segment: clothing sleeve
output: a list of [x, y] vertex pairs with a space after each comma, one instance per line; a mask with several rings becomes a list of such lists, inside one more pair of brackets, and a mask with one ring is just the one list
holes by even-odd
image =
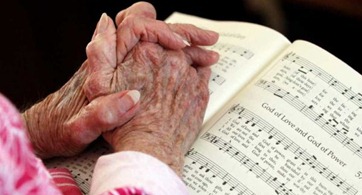
[[132, 191], [136, 192], [136, 190], [143, 192], [143, 194], [162, 195], [183, 195], [188, 194], [186, 186], [180, 178], [174, 171], [161, 161], [147, 154], [133, 151], [126, 151], [105, 155], [99, 158], [95, 166], [91, 184], [90, 195], [123, 194], [142, 194], [140, 193], [122, 193], [125, 191]]
[[11, 103], [0, 93], [0, 194], [13, 194], [36, 195], [50, 194], [53, 195], [61, 195], [61, 193], [54, 183], [49, 173], [40, 159], [36, 157], [27, 136], [21, 115]]

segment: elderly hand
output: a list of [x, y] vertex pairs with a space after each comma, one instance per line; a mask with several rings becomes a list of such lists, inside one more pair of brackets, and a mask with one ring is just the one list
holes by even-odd
[[133, 88], [129, 86], [137, 86], [139, 78], [134, 80], [124, 79], [135, 72], [120, 68], [120, 61], [133, 46], [140, 40], [160, 43], [163, 47], [178, 50], [182, 48], [184, 52], [193, 57], [194, 63], [202, 65], [211, 65], [218, 57], [217, 53], [194, 47], [185, 47], [184, 38], [195, 45], [210, 45], [217, 41], [217, 33], [202, 30], [190, 25], [174, 25], [170, 27], [163, 22], [154, 20], [155, 16], [154, 10], [150, 8], [150, 4], [144, 3], [137, 3], [117, 15], [118, 30], [116, 30], [112, 20], [107, 15], [103, 14], [91, 42], [87, 47], [87, 59], [71, 79], [59, 90], [24, 112], [23, 116], [27, 125], [29, 137], [38, 156], [42, 158], [57, 156], [71, 156], [80, 152], [103, 132], [111, 130], [127, 122], [135, 113], [139, 105], [136, 103], [140, 94], [135, 91], [128, 92], [123, 90]]
[[208, 85], [210, 73], [210, 68], [197, 66], [194, 62], [200, 59], [181, 50], [167, 50], [156, 44], [143, 42], [135, 47], [126, 58], [122, 65], [118, 67], [119, 73], [114, 79], [119, 81], [117, 88], [122, 89], [136, 89], [141, 92], [140, 109], [134, 117], [124, 125], [114, 131], [110, 131], [103, 134], [105, 139], [111, 144], [115, 151], [124, 151], [128, 150], [144, 152], [157, 158], [170, 166], [176, 173], [181, 174], [182, 167], [185, 154], [192, 144], [199, 133], [201, 127], [209, 96]]
[[[204, 50], [196, 46], [204, 46], [214, 44], [218, 38], [218, 34], [212, 31], [203, 30], [192, 25], [184, 24], [168, 24], [162, 21], [156, 20], [156, 13], [154, 8], [151, 4], [144, 2], [140, 2], [134, 4], [127, 9], [118, 13], [116, 18], [117, 30], [113, 22], [107, 15], [103, 14], [91, 42], [87, 45], [87, 53], [89, 60], [89, 69], [91, 73], [86, 82], [84, 88], [87, 98], [91, 100], [99, 96], [112, 93], [121, 89], [117, 87], [119, 80], [116, 79], [120, 71], [119, 67], [123, 61], [126, 54], [140, 41], [144, 41], [157, 43], [166, 48], [176, 50], [182, 49], [189, 55], [193, 55], [196, 64], [207, 66], [212, 64], [219, 58], [216, 52]], [[187, 47], [185, 41], [192, 45], [192, 47]], [[88, 56], [93, 56], [92, 60]]]
[[[116, 57], [112, 51], [115, 52], [116, 38], [114, 25], [111, 19], [107, 15], [103, 14], [94, 34], [91, 42], [87, 50], [88, 58], [74, 75], [61, 89], [50, 95], [43, 100], [24, 112], [23, 117], [27, 126], [28, 134], [37, 155], [42, 158], [47, 158], [55, 156], [71, 156], [76, 154], [83, 150], [89, 144], [100, 136], [102, 132], [110, 130], [127, 122], [134, 114], [138, 107], [139, 92], [135, 91], [125, 91], [114, 93], [100, 94], [102, 93], [92, 94], [92, 89], [96, 86], [103, 86], [105, 79], [108, 83], [107, 77], [103, 73], [114, 75], [111, 66], [115, 65]], [[127, 34], [118, 34], [118, 40], [124, 47], [118, 51], [125, 54], [139, 41], [134, 38], [146, 33], [145, 23], [150, 22], [150, 24], [157, 23], [155, 19], [155, 12], [152, 6], [147, 3], [136, 3], [131, 7], [121, 12], [122, 19], [132, 24], [122, 26], [122, 32], [134, 32], [131, 37]], [[184, 47], [185, 44], [181, 38], [168, 29], [164, 34], [161, 29], [151, 28], [150, 32], [162, 37], [159, 41], [166, 47], [177, 49]], [[107, 56], [108, 52], [103, 45], [108, 43], [115, 47], [111, 49], [112, 58], [102, 58], [102, 55]], [[99, 60], [105, 60], [110, 63], [106, 67], [99, 66], [95, 66]], [[106, 84], [105, 89], [109, 92], [109, 85]], [[146, 36], [142, 40], [148, 40]], [[108, 24], [111, 28], [107, 28]]]
[[83, 150], [89, 144], [100, 136], [103, 132], [111, 130], [122, 125], [126, 122], [134, 115], [138, 108], [139, 91], [124, 91], [97, 98], [89, 102], [84, 93], [82, 87], [88, 74], [84, 71], [87, 64], [85, 63], [82, 67], [61, 89], [50, 95], [40, 102], [31, 107], [22, 114], [27, 128], [28, 136], [38, 157], [43, 158], [47, 158], [57, 156], [71, 156], [76, 154]]
[[[87, 56], [99, 56], [88, 61], [95, 72], [87, 81], [85, 90], [89, 99], [102, 95], [128, 89], [135, 89], [141, 92], [141, 107], [136, 116], [126, 124], [114, 131], [110, 131], [103, 134], [105, 139], [111, 144], [115, 151], [130, 150], [144, 152], [154, 156], [167, 164], [180, 174], [183, 163], [184, 155], [195, 139], [199, 132], [208, 100], [208, 83], [210, 71], [208, 66], [214, 64], [219, 58], [218, 53], [200, 48], [199, 46], [215, 44], [218, 38], [218, 34], [212, 31], [204, 30], [188, 24], [168, 24], [150, 19], [156, 16], [150, 8], [148, 13], [138, 11], [143, 9], [131, 9], [145, 4], [134, 4], [129, 9], [119, 13], [116, 20], [118, 26], [117, 31], [109, 18], [105, 16], [98, 25], [98, 29], [102, 29], [87, 47]], [[138, 14], [146, 20], [140, 20], [136, 26], [130, 18]], [[180, 36], [191, 44], [190, 47], [183, 45], [183, 41], [178, 41]], [[170, 41], [163, 41], [166, 37]], [[144, 24], [140, 21], [149, 21]], [[92, 52], [102, 50], [104, 52]], [[128, 39], [121, 39], [128, 36]], [[177, 44], [172, 46], [172, 42]], [[157, 42], [161, 44], [152, 44]]]

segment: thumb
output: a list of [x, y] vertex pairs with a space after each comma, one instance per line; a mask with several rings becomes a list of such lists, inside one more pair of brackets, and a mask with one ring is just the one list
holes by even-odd
[[95, 99], [89, 104], [80, 111], [80, 113], [69, 121], [69, 129], [76, 143], [83, 144], [88, 144], [98, 138], [102, 133], [113, 129], [124, 124], [132, 118], [135, 114], [139, 108], [139, 101], [140, 95], [139, 91], [135, 90], [131, 90], [129, 91], [124, 91], [112, 94], [106, 96], [102, 96]]

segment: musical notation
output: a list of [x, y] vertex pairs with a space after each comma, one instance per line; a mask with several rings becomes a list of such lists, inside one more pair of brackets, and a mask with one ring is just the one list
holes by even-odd
[[209, 172], [213, 174], [212, 177], [218, 177], [223, 180], [222, 184], [223, 186], [227, 185], [230, 186], [229, 191], [236, 191], [241, 195], [255, 195], [255, 193], [253, 192], [226, 171], [222, 168], [209, 159], [203, 155], [199, 153], [192, 148], [187, 152], [186, 157], [191, 159], [192, 160], [193, 160], [192, 164], [196, 164], [197, 163], [200, 165], [198, 169], [203, 170], [208, 173]]
[[218, 43], [220, 44], [215, 44], [215, 45], [210, 47], [210, 49], [215, 49], [219, 51], [236, 54], [241, 56], [245, 58], [246, 59], [251, 59], [254, 55], [254, 53], [250, 50], [246, 49], [242, 47], [231, 44], [223, 43]]
[[234, 147], [228, 142], [222, 139], [221, 138], [209, 133], [206, 133], [202, 135], [201, 139], [203, 139], [211, 143], [217, 147], [225, 152], [240, 163], [242, 165], [247, 168], [247, 170], [253, 173], [254, 173], [257, 178], [262, 180], [272, 188], [277, 194], [292, 195], [294, 194], [292, 190], [287, 188], [283, 182], [279, 181], [276, 177], [271, 175], [268, 171], [260, 166], [259, 163], [254, 161], [246, 155], [241, 152]]
[[298, 55], [293, 52], [290, 52], [284, 56], [282, 60], [287, 60], [292, 62], [301, 67], [297, 70], [305, 74], [309, 72], [320, 78], [323, 81], [333, 88], [338, 92], [341, 94], [354, 104], [360, 109], [362, 109], [362, 94], [354, 92], [351, 88], [346, 86], [331, 75], [311, 62], [304, 58]]
[[226, 81], [226, 79], [220, 75], [215, 73], [216, 72], [211, 72], [210, 80], [211, 82], [215, 82], [216, 84], [221, 85]]
[[[346, 194], [352, 195], [357, 194], [358, 191], [349, 184], [335, 173], [334, 173], [326, 166], [319, 162], [315, 156], [309, 153], [284, 134], [279, 130], [256, 114], [238, 104], [232, 107], [229, 111], [231, 113], [237, 114], [239, 119], [243, 119], [247, 121], [253, 120], [258, 122], [252, 124], [257, 128], [259, 132], [264, 131], [269, 135], [267, 139], [272, 139], [276, 140], [275, 144], [281, 146], [295, 155], [295, 159], [300, 159], [304, 165], [310, 166], [311, 168], [331, 182], [340, 189]], [[215, 136], [210, 134], [211, 133], [207, 133], [201, 137], [203, 138], [211, 143], [216, 145], [221, 148], [225, 151], [232, 155], [236, 153], [240, 154], [240, 151], [234, 151], [236, 150], [230, 143], [226, 142]], [[224, 149], [227, 148], [228, 152]]]
[[295, 108], [310, 119], [313, 122], [319, 126], [327, 133], [356, 155], [360, 158], [362, 158], [362, 146], [361, 146], [351, 138], [346, 135], [347, 130], [343, 128], [337, 128], [333, 119], [325, 119], [322, 114], [317, 113], [313, 109], [313, 105], [307, 105], [300, 100], [297, 96], [293, 95], [271, 82], [264, 80], [259, 80], [256, 85], [268, 91], [276, 96], [280, 98]]

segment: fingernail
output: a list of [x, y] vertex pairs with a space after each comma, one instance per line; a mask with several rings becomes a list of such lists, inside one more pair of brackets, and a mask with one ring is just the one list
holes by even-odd
[[127, 94], [130, 98], [131, 96], [131, 98], [135, 105], [139, 100], [140, 98], [140, 92], [137, 90], [129, 90], [131, 91], [127, 92]]
[[186, 45], [184, 46], [190, 46], [191, 44], [185, 39], [180, 35], [174, 32], [174, 35], [179, 39]]
[[140, 92], [136, 90], [130, 90], [125, 94], [120, 97], [119, 102], [119, 108], [122, 113], [124, 113], [130, 110], [139, 102], [140, 96]]
[[101, 17], [99, 21], [97, 30], [97, 34], [105, 32], [108, 26], [108, 15], [105, 13], [104, 12], [101, 16]]

